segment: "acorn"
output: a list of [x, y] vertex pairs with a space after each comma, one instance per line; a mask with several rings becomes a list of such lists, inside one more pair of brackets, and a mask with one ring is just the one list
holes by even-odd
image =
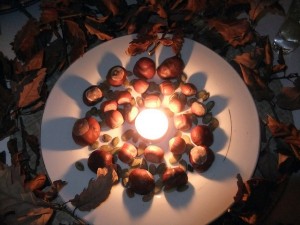
[[178, 78], [183, 72], [185, 66], [183, 61], [180, 57], [176, 56], [174, 56], [166, 59], [158, 66], [157, 71], [158, 76], [163, 79], [167, 79]]
[[133, 192], [141, 195], [145, 195], [150, 193], [154, 190], [155, 186], [155, 183], [153, 175], [148, 171], [149, 170], [138, 168], [136, 168], [132, 170], [129, 175], [129, 187]]
[[169, 141], [169, 150], [175, 155], [180, 155], [184, 153], [185, 153], [186, 144], [185, 140], [181, 137], [180, 136], [176, 136], [172, 138]]
[[83, 102], [88, 106], [92, 106], [100, 102], [103, 98], [103, 93], [100, 88], [96, 85], [91, 85], [93, 86], [88, 87], [83, 93], [82, 99], [83, 97]]
[[124, 163], [128, 164], [132, 162], [137, 155], [137, 149], [133, 144], [125, 142], [122, 146], [118, 153], [118, 158]]
[[108, 126], [112, 129], [119, 127], [124, 123], [124, 119], [123, 116], [120, 111], [116, 110], [110, 110], [105, 113], [105, 122], [107, 125]]
[[174, 93], [175, 92], [175, 88], [173, 83], [171, 81], [167, 80], [166, 80], [159, 84], [160, 92], [164, 95], [170, 95]]
[[87, 164], [88, 164], [89, 169], [95, 173], [97, 173], [98, 168], [103, 168], [109, 166], [113, 164], [113, 156], [110, 152], [101, 150], [94, 150], [89, 156]]
[[150, 58], [146, 57], [142, 57], [136, 62], [133, 69], [133, 73], [137, 76], [141, 78], [150, 79], [155, 75], [156, 71], [156, 66], [154, 61]]
[[174, 119], [174, 125], [177, 130], [184, 131], [188, 131], [192, 126], [192, 122], [191, 118], [189, 114], [183, 113], [185, 114], [179, 114], [175, 115], [173, 121]]
[[191, 134], [190, 132], [191, 138], [191, 139], [194, 143], [195, 144], [199, 146], [206, 146], [208, 147], [212, 145], [213, 143], [214, 138], [213, 137], [213, 133], [209, 127], [210, 126], [204, 125], [197, 125], [191, 129]]
[[191, 96], [196, 94], [197, 93], [197, 89], [195, 85], [191, 83], [181, 83], [180, 85], [180, 89], [183, 94], [187, 96]]
[[107, 100], [103, 102], [102, 102], [100, 106], [101, 113], [102, 112], [107, 112], [113, 110], [117, 110], [118, 106], [118, 104], [116, 100]]
[[168, 190], [172, 188], [179, 187], [187, 184], [188, 182], [188, 178], [187, 174], [183, 168], [178, 166], [177, 167], [171, 168], [167, 168], [165, 172], [163, 173], [162, 178], [163, 184], [165, 185], [165, 189]]
[[79, 119], [74, 123], [74, 125], [72, 131], [72, 136], [76, 144], [83, 146], [92, 145], [99, 138], [101, 129], [99, 124], [97, 120], [95, 118], [91, 117], [87, 117]]
[[120, 66], [116, 65], [118, 66], [113, 66], [108, 72], [106, 78], [107, 82], [112, 86], [121, 86], [125, 81], [127, 77], [127, 71], [124, 67]]
[[154, 145], [148, 145], [144, 150], [144, 156], [147, 161], [154, 163], [161, 163], [163, 161], [164, 157], [164, 153], [163, 149], [158, 146]]
[[149, 85], [149, 82], [143, 79], [133, 79], [131, 82], [132, 85], [134, 89], [137, 93], [141, 94], [145, 92], [146, 92], [149, 87], [150, 83]]
[[213, 152], [209, 147], [205, 146], [196, 146], [192, 148], [189, 153], [189, 160], [194, 169], [195, 169], [199, 172], [203, 172], [207, 171], [212, 164], [214, 160], [215, 157]]

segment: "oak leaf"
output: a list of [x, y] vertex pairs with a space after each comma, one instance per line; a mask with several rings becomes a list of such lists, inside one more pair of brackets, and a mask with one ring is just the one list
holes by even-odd
[[15, 167], [10, 165], [10, 167], [1, 165], [0, 170], [0, 217], [5, 219], [3, 222], [7, 224], [26, 225], [44, 225], [48, 222], [51, 217], [53, 213], [53, 209], [51, 209], [49, 204], [35, 197], [35, 195], [29, 190], [24, 187], [24, 175], [21, 175], [19, 166]]
[[103, 202], [107, 199], [111, 191], [111, 189], [115, 181], [116, 177], [116, 171], [111, 167], [107, 167], [109, 168], [99, 168], [97, 172], [98, 176], [95, 180], [93, 179], [90, 180], [87, 188], [85, 188], [78, 196], [78, 194], [71, 200], [70, 201], [75, 207], [82, 211], [89, 211], [96, 208], [97, 207]]

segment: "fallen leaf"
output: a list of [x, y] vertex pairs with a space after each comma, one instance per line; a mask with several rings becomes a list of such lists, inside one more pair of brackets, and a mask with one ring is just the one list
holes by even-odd
[[99, 176], [94, 180], [92, 178], [89, 182], [88, 187], [83, 190], [78, 196], [78, 194], [71, 200], [70, 201], [75, 207], [82, 211], [89, 211], [96, 208], [97, 207], [108, 198], [109, 195], [114, 182], [115, 177], [113, 171], [115, 170], [111, 167], [107, 167], [109, 168], [103, 168], [103, 172], [99, 172]]
[[53, 209], [49, 207], [50, 205], [43, 201], [35, 197], [35, 195], [30, 191], [24, 188], [24, 176], [20, 172], [20, 167], [8, 166], [4, 166], [4, 169], [0, 170], [0, 217], [5, 218], [3, 222], [7, 224], [26, 225], [44, 225], [48, 222], [51, 217], [53, 213]]
[[254, 37], [253, 31], [249, 23], [246, 19], [242, 19], [228, 20], [228, 21], [215, 18], [216, 19], [209, 19], [207, 24], [211, 27], [216, 29], [228, 43], [235, 47], [239, 46], [244, 45], [253, 41]]
[[300, 109], [300, 89], [295, 87], [282, 87], [279, 94], [276, 97], [276, 104], [283, 109], [290, 110], [295, 110]]
[[260, 48], [256, 48], [252, 51], [248, 52], [244, 52], [240, 54], [235, 56], [234, 61], [238, 63], [239, 64], [241, 64], [246, 67], [253, 70], [258, 68], [263, 60], [264, 58], [264, 49]]
[[147, 35], [142, 35], [144, 36], [139, 36], [131, 41], [129, 44], [129, 46], [126, 51], [126, 54], [133, 56], [143, 53], [148, 50], [151, 45], [157, 40], [157, 36]]
[[57, 197], [60, 190], [66, 185], [67, 185], [67, 182], [65, 181], [59, 180], [55, 180], [47, 190], [38, 190], [38, 189], [34, 191], [34, 193], [38, 198], [42, 199], [47, 202], [51, 202], [52, 201]]
[[85, 23], [85, 26], [87, 30], [90, 34], [95, 35], [99, 38], [97, 39], [104, 40], [110, 40], [114, 38], [110, 35], [100, 31], [100, 30], [97, 29], [87, 23]]

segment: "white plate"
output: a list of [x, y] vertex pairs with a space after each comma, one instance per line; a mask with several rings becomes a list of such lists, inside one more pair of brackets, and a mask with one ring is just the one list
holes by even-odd
[[[208, 171], [202, 174], [194, 173], [189, 173], [189, 182], [190, 188], [184, 192], [161, 193], [155, 196], [152, 202], [143, 202], [140, 195], [131, 199], [127, 196], [121, 184], [114, 186], [108, 199], [94, 210], [87, 212], [76, 211], [77, 215], [92, 224], [98, 224], [113, 225], [117, 224], [130, 225], [138, 224], [149, 225], [169, 224], [178, 225], [206, 224], [212, 221], [222, 214], [232, 203], [237, 190], [236, 176], [239, 172], [245, 181], [250, 178], [256, 165], [260, 140], [260, 135], [258, 117], [255, 105], [251, 96], [240, 77], [230, 65], [215, 53], [202, 45], [186, 38], [182, 51], [182, 58], [186, 64], [185, 72], [188, 76], [189, 81], [194, 83], [200, 89], [208, 90], [211, 95], [210, 99], [216, 102], [213, 113], [220, 122], [220, 127], [214, 131], [215, 141], [211, 147], [216, 156], [214, 163]], [[60, 193], [61, 197], [66, 201], [70, 200], [87, 186], [89, 180], [96, 177], [87, 167], [86, 163], [90, 152], [87, 147], [79, 148], [72, 139], [71, 132], [75, 120], [84, 116], [89, 107], [85, 106], [82, 101], [82, 93], [89, 86], [102, 81], [110, 67], [117, 65], [122, 65], [131, 71], [137, 59], [147, 54], [130, 57], [124, 53], [133, 36], [124, 36], [105, 43], [91, 50], [69, 67], [57, 82], [48, 99], [42, 121], [41, 136], [42, 155], [51, 181], [59, 179], [67, 181], [68, 185], [64, 187]], [[172, 50], [167, 47], [159, 47], [157, 53], [151, 57], [159, 64], [167, 57], [173, 56]], [[87, 168], [82, 173], [75, 168], [74, 163], [80, 159]], [[112, 130], [113, 135], [121, 135], [122, 129]]]

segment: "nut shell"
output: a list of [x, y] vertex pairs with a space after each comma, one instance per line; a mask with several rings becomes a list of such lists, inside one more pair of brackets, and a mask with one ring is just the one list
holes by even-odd
[[181, 137], [177, 136], [172, 138], [169, 140], [169, 150], [175, 155], [179, 155], [185, 153], [186, 143], [184, 139]]
[[103, 93], [101, 89], [96, 85], [93, 85], [89, 87], [83, 92], [83, 102], [88, 106], [92, 106], [100, 102], [103, 98]]
[[140, 94], [144, 93], [148, 89], [150, 84], [149, 83], [149, 82], [143, 79], [135, 79], [131, 81], [133, 87], [136, 92]]
[[129, 175], [129, 188], [134, 192], [141, 195], [145, 195], [148, 194], [154, 190], [155, 184], [154, 178], [152, 174], [148, 171], [144, 169], [136, 168], [131, 171]]
[[179, 167], [169, 168], [164, 172], [162, 178], [164, 186], [165, 184], [165, 189], [169, 189], [180, 186], [186, 185], [188, 181], [188, 177], [187, 174], [183, 168], [178, 166]]
[[100, 106], [100, 110], [103, 112], [105, 112], [113, 110], [117, 110], [118, 104], [116, 100], [105, 100], [107, 101], [103, 101]]
[[103, 168], [109, 166], [113, 164], [113, 155], [109, 152], [101, 150], [94, 150], [90, 155], [87, 163], [89, 168], [95, 173], [97, 173], [98, 168]]
[[192, 126], [192, 121], [190, 115], [186, 114], [177, 114], [179, 115], [175, 115], [173, 121], [174, 119], [174, 125], [177, 130], [184, 131], [188, 131]]
[[166, 59], [158, 66], [157, 71], [158, 76], [163, 79], [167, 79], [178, 78], [183, 72], [183, 70], [185, 66], [183, 60], [177, 56], [174, 56]]
[[107, 125], [108, 126], [112, 129], [119, 127], [124, 123], [124, 119], [123, 116], [120, 111], [116, 110], [110, 110], [105, 113], [105, 122]]
[[123, 163], [127, 163], [127, 164], [132, 162], [137, 155], [137, 149], [133, 144], [125, 142], [122, 146], [118, 153], [118, 157]]
[[197, 93], [197, 89], [195, 85], [191, 83], [182, 83], [180, 86], [181, 91], [184, 95], [189, 96], [195, 95]]
[[127, 77], [127, 71], [124, 67], [120, 66], [116, 65], [118, 66], [113, 66], [108, 72], [106, 78], [107, 82], [112, 86], [121, 86], [125, 81]]
[[163, 161], [164, 157], [164, 153], [163, 149], [158, 146], [154, 145], [150, 145], [146, 147], [144, 151], [144, 156], [147, 161], [154, 163], [161, 163]]
[[72, 136], [75, 143], [81, 146], [91, 145], [92, 144], [99, 138], [100, 134], [101, 128], [98, 122], [95, 118], [91, 117], [85, 117], [87, 118], [82, 118], [77, 120], [74, 124], [72, 131]]

